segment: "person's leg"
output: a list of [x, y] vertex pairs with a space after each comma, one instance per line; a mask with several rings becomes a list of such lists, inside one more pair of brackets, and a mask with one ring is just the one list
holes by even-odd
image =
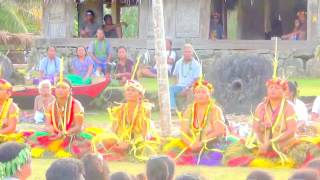
[[170, 86], [170, 102], [171, 110], [173, 110], [177, 109], [176, 102], [176, 98], [177, 94], [179, 94], [182, 90], [183, 92], [184, 87], [180, 86]]
[[108, 68], [107, 64], [102, 64], [101, 66], [102, 72], [104, 75], [108, 74]]

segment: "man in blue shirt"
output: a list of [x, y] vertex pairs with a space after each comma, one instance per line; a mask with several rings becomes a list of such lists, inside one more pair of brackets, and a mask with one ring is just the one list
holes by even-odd
[[173, 74], [176, 78], [176, 84], [172, 86], [170, 86], [170, 98], [171, 110], [175, 110], [177, 108], [176, 105], [176, 97], [178, 94], [187, 92], [192, 86], [195, 81], [200, 77], [201, 73], [201, 66], [199, 62], [194, 59], [193, 54], [193, 49], [191, 44], [185, 44], [184, 46], [183, 53], [183, 57], [179, 60], [177, 61]]
[[112, 55], [111, 52], [111, 46], [109, 42], [105, 39], [105, 37], [103, 29], [98, 29], [97, 32], [97, 39], [90, 43], [92, 44], [89, 45], [88, 52], [89, 56], [91, 57], [95, 64], [95, 67], [94, 67], [98, 74], [102, 73], [101, 72], [106, 75], [107, 71], [107, 64], [111, 62]]
[[47, 50], [47, 57], [44, 57], [40, 62], [39, 68], [40, 72], [40, 78], [43, 79], [48, 79], [53, 80], [55, 76], [56, 76], [59, 74], [60, 68], [60, 58], [56, 57], [56, 51], [55, 47], [49, 47]]

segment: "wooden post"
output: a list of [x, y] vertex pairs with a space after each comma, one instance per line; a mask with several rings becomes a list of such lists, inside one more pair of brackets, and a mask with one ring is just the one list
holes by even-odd
[[313, 40], [317, 39], [317, 35], [318, 35], [320, 29], [319, 26], [319, 11], [318, 13], [319, 7], [319, 1], [317, 0], [308, 0], [307, 20], [307, 40]]
[[120, 22], [120, 7], [121, 9], [120, 5], [120, 1], [112, 1], [111, 8], [112, 16], [114, 25], [115, 24], [121, 23]]
[[43, 7], [42, 30], [42, 36], [48, 38], [68, 38], [72, 37], [74, 20], [75, 3], [72, 1], [68, 1], [59, 0], [55, 1], [51, 1], [47, 3], [44, 3]]
[[152, 0], [152, 6], [153, 18], [154, 28], [155, 50], [155, 56], [158, 72], [157, 70], [158, 88], [158, 93], [160, 109], [160, 124], [161, 132], [163, 136], [169, 136], [171, 133], [171, 114], [170, 107], [169, 84], [168, 75], [167, 58], [164, 51], [166, 51], [165, 46], [164, 16], [163, 13], [163, 0]]

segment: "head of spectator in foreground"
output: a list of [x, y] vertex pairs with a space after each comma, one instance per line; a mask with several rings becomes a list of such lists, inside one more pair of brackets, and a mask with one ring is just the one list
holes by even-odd
[[247, 177], [247, 180], [272, 180], [274, 179], [273, 176], [268, 173], [268, 172], [260, 170], [256, 170], [252, 171]]
[[85, 180], [108, 180], [110, 171], [106, 161], [105, 161], [101, 155], [93, 154], [86, 154], [81, 160], [83, 164], [85, 172]]
[[28, 178], [31, 174], [32, 173], [31, 166], [31, 152], [29, 147], [24, 144], [22, 144], [14, 142], [8, 142], [0, 145], [0, 167], [3, 171], [3, 173], [0, 173], [0, 179], [7, 178], [16, 178], [20, 180], [24, 180]]
[[169, 171], [168, 166], [165, 160], [160, 156], [156, 156], [151, 158], [147, 161], [146, 170], [147, 179], [150, 180], [169, 180]]
[[68, 158], [64, 159], [59, 159], [52, 163], [46, 173], [46, 180], [84, 180], [84, 176], [85, 174], [83, 166], [80, 160], [75, 159], [71, 158]]
[[320, 180], [319, 176], [316, 170], [312, 169], [299, 169], [301, 170], [296, 170], [291, 176], [288, 180]]
[[117, 173], [113, 173], [110, 177], [109, 180], [132, 180], [131, 176], [128, 174], [124, 172], [115, 172]]
[[159, 159], [165, 161], [166, 164], [168, 168], [168, 180], [173, 180], [175, 172], [175, 162], [170, 157], [166, 156], [159, 156]]
[[38, 86], [38, 90], [40, 95], [43, 96], [47, 96], [51, 94], [52, 86], [50, 80], [44, 80], [40, 82]]
[[191, 174], [183, 174], [179, 176], [174, 180], [205, 180], [205, 179], [197, 175]]
[[313, 169], [317, 171], [320, 176], [320, 158], [317, 158], [312, 160], [306, 164], [305, 168]]

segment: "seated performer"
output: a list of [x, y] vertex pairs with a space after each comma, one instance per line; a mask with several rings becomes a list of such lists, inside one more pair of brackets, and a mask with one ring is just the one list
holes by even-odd
[[[213, 91], [213, 86], [206, 81], [198, 80], [193, 86], [194, 100], [193, 104], [189, 106], [181, 118], [181, 138], [173, 140], [165, 146], [164, 151], [168, 152], [171, 149], [180, 149], [180, 153], [178, 150], [178, 155], [172, 153], [172, 150], [169, 154], [175, 156], [179, 163], [188, 164], [192, 164], [197, 163], [209, 165], [219, 165], [222, 158], [221, 151], [225, 148], [226, 140], [227, 127], [225, 123], [223, 113], [220, 107], [215, 104], [214, 100], [211, 99], [211, 95]], [[194, 155], [199, 156], [194, 158]], [[178, 159], [180, 155], [181, 159]]]
[[56, 99], [50, 104], [48, 106], [45, 113], [47, 124], [45, 132], [39, 132], [35, 133], [36, 143], [31, 145], [33, 146], [32, 153], [33, 157], [41, 157], [46, 149], [50, 152], [55, 153], [55, 157], [61, 158], [65, 157], [69, 157], [73, 155], [80, 156], [84, 153], [88, 151], [90, 147], [90, 143], [85, 139], [89, 139], [92, 137], [88, 134], [82, 132], [83, 127], [84, 115], [84, 109], [79, 101], [72, 97], [71, 90], [72, 88], [70, 83], [66, 80], [62, 80], [57, 83], [55, 91], [55, 95]]
[[287, 81], [279, 79], [272, 79], [267, 82], [267, 98], [263, 102], [259, 104], [255, 112], [255, 117], [253, 125], [253, 129], [258, 141], [259, 153], [263, 154], [268, 152], [272, 147], [272, 143], [277, 144], [278, 148], [283, 150], [288, 147], [294, 138], [297, 130], [297, 124], [295, 112], [293, 107], [285, 98], [285, 93], [288, 89], [288, 85]]
[[16, 126], [19, 119], [19, 110], [18, 106], [14, 103], [12, 98], [10, 98], [12, 93], [12, 85], [7, 81], [3, 79], [0, 79], [0, 105], [1, 109], [0, 118], [0, 144], [1, 142], [12, 141], [23, 141], [22, 135], [18, 134], [16, 134]]
[[142, 85], [138, 82], [134, 80], [129, 80], [125, 85], [125, 98], [127, 102], [107, 110], [109, 110], [110, 117], [113, 122], [112, 127], [113, 134], [105, 134], [101, 136], [97, 136], [95, 143], [102, 142], [103, 148], [98, 149], [99, 153], [104, 153], [105, 150], [112, 153], [111, 157], [104, 157], [110, 160], [110, 158], [119, 159], [127, 158], [127, 154], [138, 160], [147, 160], [148, 158], [142, 152], [145, 147], [150, 148], [151, 152], [155, 152], [155, 150], [151, 144], [156, 144], [155, 138], [151, 134], [150, 124], [151, 114], [151, 103], [145, 102], [144, 97], [145, 90]]
[[267, 81], [266, 85], [267, 87], [267, 96], [257, 107], [254, 115], [253, 128], [253, 135], [248, 137], [245, 144], [236, 144], [233, 146], [229, 146], [224, 155], [225, 161], [228, 165], [234, 166], [243, 165], [248, 165], [254, 167], [299, 166], [312, 158], [314, 154], [313, 153], [319, 152], [319, 148], [313, 145], [310, 140], [298, 139], [295, 135], [297, 131], [297, 120], [294, 108], [285, 98], [285, 94], [288, 89], [288, 85], [287, 81], [278, 78], [274, 78]]

